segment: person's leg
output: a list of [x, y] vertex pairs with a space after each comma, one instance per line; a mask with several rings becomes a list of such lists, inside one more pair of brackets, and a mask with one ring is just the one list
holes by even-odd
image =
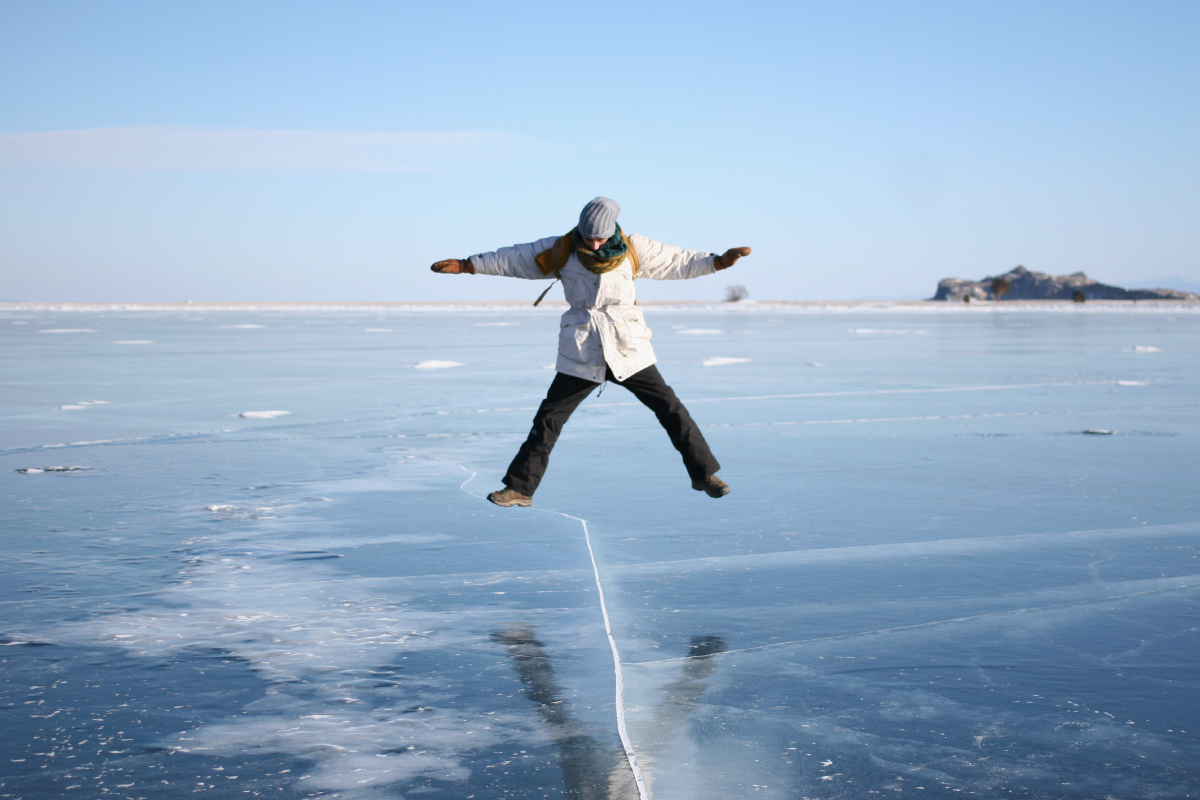
[[503, 482], [507, 487], [531, 498], [537, 489], [548, 465], [549, 456], [566, 421], [581, 402], [600, 385], [591, 381], [557, 372], [545, 399], [541, 404], [535, 416], [530, 433], [510, 465]]
[[609, 372], [609, 378], [632, 392], [638, 400], [653, 411], [670, 438], [672, 444], [682, 457], [689, 476], [695, 481], [705, 479], [719, 471], [720, 465], [712, 453], [698, 426], [691, 417], [686, 408], [663, 379], [656, 366], [652, 365], [618, 383]]

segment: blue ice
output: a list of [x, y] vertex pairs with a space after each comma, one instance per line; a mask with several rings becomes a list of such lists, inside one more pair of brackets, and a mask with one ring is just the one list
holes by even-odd
[[707, 798], [1180, 797], [1200, 795], [1197, 452], [1200, 313], [1191, 304], [1089, 304], [1082, 306], [647, 306], [660, 368], [704, 429], [734, 493], [717, 501], [695, 492], [653, 416], [616, 385], [592, 396], [568, 424], [532, 510], [487, 504], [553, 375], [558, 311], [544, 308], [68, 308], [8, 305], [2, 309], [4, 522], [0, 641], [0, 797], [169, 798], [208, 790], [226, 796], [381, 798], [436, 793], [453, 798]]

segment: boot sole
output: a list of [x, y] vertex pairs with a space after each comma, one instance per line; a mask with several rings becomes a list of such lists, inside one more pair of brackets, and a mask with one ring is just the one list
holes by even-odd
[[713, 490], [710, 490], [704, 483], [696, 481], [698, 482], [693, 482], [692, 487], [694, 490], [704, 492], [709, 496], [715, 498], [719, 498], [727, 495], [731, 492], [731, 488], [728, 485], [715, 489], [715, 494]]
[[510, 502], [500, 502], [493, 498], [490, 493], [487, 498], [487, 499], [494, 504], [501, 507], [531, 507], [531, 500], [529, 501], [514, 500]]

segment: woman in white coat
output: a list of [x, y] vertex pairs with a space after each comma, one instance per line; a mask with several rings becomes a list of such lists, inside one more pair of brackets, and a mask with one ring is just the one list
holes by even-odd
[[664, 280], [696, 278], [727, 268], [751, 252], [749, 247], [733, 248], [720, 256], [668, 246], [636, 234], [625, 234], [617, 223], [621, 207], [612, 199], [597, 197], [584, 207], [577, 227], [564, 236], [547, 238], [465, 258], [439, 261], [430, 268], [437, 273], [498, 275], [530, 279], [561, 279], [570, 308], [562, 316], [555, 378], [534, 419], [532, 430], [502, 480], [507, 488], [489, 494], [487, 499], [501, 506], [529, 506], [546, 470], [551, 451], [567, 419], [589, 393], [608, 380], [626, 388], [654, 412], [680, 454], [695, 489], [717, 498], [729, 493], [729, 486], [714, 474], [721, 468], [694, 421], [654, 366], [657, 360], [650, 342], [651, 335], [637, 306], [634, 280], [639, 277]]

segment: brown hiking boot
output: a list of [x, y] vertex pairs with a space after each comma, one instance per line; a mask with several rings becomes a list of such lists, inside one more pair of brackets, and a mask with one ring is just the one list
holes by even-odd
[[726, 483], [715, 475], [711, 475], [703, 479], [693, 479], [692, 484], [693, 489], [707, 493], [710, 497], [717, 498], [722, 497], [730, 493], [731, 489]]
[[506, 488], [501, 490], [489, 493], [487, 499], [498, 506], [507, 507], [515, 506], [530, 507], [532, 502], [532, 498], [524, 495], [510, 488]]

